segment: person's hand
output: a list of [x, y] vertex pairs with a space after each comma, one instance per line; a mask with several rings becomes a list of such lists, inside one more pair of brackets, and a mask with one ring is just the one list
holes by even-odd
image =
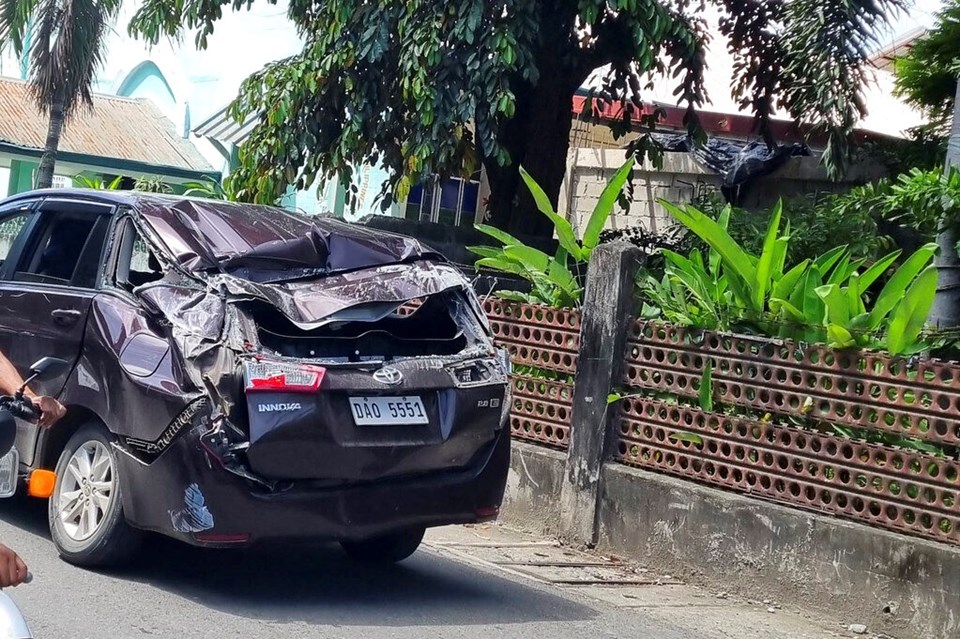
[[66, 414], [66, 408], [56, 399], [49, 396], [38, 396], [30, 398], [35, 407], [40, 413], [39, 426], [43, 428], [48, 428], [52, 426]]
[[16, 586], [22, 583], [28, 574], [28, 570], [26, 565], [14, 551], [0, 543], [0, 588], [4, 588]]

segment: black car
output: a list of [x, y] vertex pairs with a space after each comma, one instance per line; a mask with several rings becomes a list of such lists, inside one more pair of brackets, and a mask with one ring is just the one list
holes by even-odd
[[56, 483], [49, 501], [50, 530], [60, 554], [71, 563], [97, 567], [121, 561], [135, 551], [144, 531], [158, 532], [196, 545], [221, 547], [297, 538], [338, 540], [351, 556], [396, 562], [415, 551], [427, 527], [489, 520], [497, 516], [509, 463], [507, 356], [494, 347], [483, 310], [463, 275], [436, 253], [412, 239], [326, 218], [309, 218], [271, 207], [130, 192], [58, 190], [22, 194], [0, 202], [0, 349], [21, 371], [45, 355], [69, 361], [63, 375], [36, 384], [33, 391], [59, 397], [68, 415], [49, 431], [21, 422], [16, 443], [25, 482], [36, 469], [56, 470]]

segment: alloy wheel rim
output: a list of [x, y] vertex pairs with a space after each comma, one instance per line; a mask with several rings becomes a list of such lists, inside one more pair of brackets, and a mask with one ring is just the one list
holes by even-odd
[[58, 515], [64, 530], [69, 537], [75, 541], [84, 541], [96, 533], [106, 516], [115, 492], [114, 487], [115, 474], [112, 459], [105, 445], [96, 440], [86, 442], [75, 451], [69, 461], [61, 482], [58, 498]]

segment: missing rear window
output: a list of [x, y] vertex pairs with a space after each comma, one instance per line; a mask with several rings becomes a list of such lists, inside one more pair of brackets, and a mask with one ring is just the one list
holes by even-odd
[[425, 299], [415, 310], [404, 308], [401, 312], [395, 311], [372, 321], [359, 320], [343, 322], [335, 322], [314, 330], [302, 330], [285, 318], [278, 310], [265, 304], [250, 304], [245, 307], [256, 326], [259, 342], [265, 348], [283, 356], [353, 362], [436, 355], [440, 356], [457, 354], [466, 348], [467, 340], [451, 313], [451, 305], [446, 295], [436, 295]]

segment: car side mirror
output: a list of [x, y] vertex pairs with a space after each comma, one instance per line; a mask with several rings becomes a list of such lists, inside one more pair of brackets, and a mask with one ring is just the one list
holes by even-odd
[[30, 368], [31, 380], [35, 379], [41, 381], [50, 379], [56, 377], [66, 371], [69, 367], [69, 362], [55, 357], [45, 357], [34, 363]]

